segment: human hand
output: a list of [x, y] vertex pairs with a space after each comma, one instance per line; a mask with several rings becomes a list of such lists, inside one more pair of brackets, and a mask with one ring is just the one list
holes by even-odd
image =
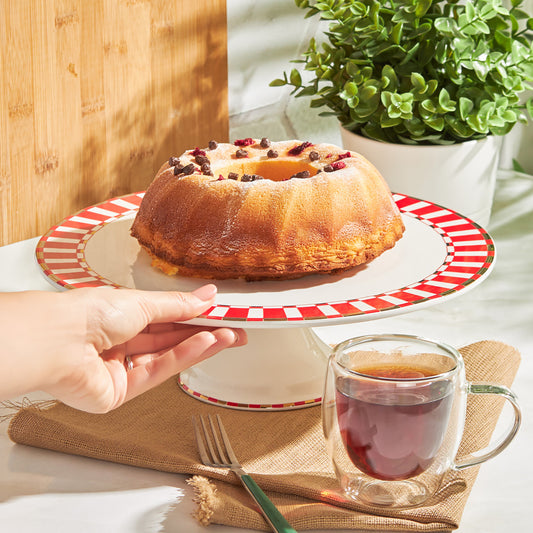
[[[157, 385], [181, 371], [231, 346], [240, 346], [246, 343], [246, 333], [240, 329], [205, 327], [179, 323], [194, 318], [213, 305], [217, 288], [210, 283], [190, 293], [145, 291], [107, 288], [78, 289], [61, 293], [41, 292], [7, 293], [0, 295], [0, 333], [3, 337], [0, 352], [0, 397], [7, 398], [34, 390], [42, 390], [73, 407], [91, 412], [106, 412]], [[131, 359], [131, 369], [126, 371], [127, 357]]]

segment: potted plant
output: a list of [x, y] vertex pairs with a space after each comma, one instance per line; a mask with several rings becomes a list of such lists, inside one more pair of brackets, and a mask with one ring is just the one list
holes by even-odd
[[[387, 0], [379, 2], [374, 0], [295, 0], [298, 7], [330, 23], [322, 44], [312, 39], [302, 57], [295, 61], [303, 64], [301, 71], [295, 68], [272, 82], [272, 86], [292, 86], [295, 97], [311, 97], [310, 106], [329, 108], [322, 114], [336, 116], [340, 123], [344, 146], [367, 156], [382, 172], [393, 190], [419, 196], [456, 209], [483, 222], [488, 220], [498, 158], [499, 138], [509, 132], [517, 122], [526, 122], [533, 114], [533, 98], [523, 101], [523, 96], [533, 80], [533, 19], [521, 7], [523, 0], [512, 0], [508, 9], [498, 0]], [[491, 177], [484, 191], [470, 190], [460, 172], [466, 166], [466, 175], [472, 175], [473, 159], [477, 153], [482, 161], [481, 175]], [[455, 201], [443, 193], [435, 192], [437, 185], [450, 185], [452, 194], [490, 204], [461, 209], [449, 204]], [[418, 177], [414, 176], [426, 159], [432, 165]], [[414, 180], [422, 189], [403, 184], [404, 177]], [[428, 178], [437, 174], [436, 184]], [[451, 170], [447, 164], [455, 162]], [[487, 168], [487, 159], [493, 167]]]

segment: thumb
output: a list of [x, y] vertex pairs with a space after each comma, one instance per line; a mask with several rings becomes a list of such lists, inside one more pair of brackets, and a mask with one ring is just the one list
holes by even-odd
[[191, 292], [165, 291], [137, 291], [139, 294], [139, 302], [145, 314], [146, 324], [152, 323], [182, 321], [191, 319], [199, 315], [213, 305], [217, 291], [215, 284], [208, 284], [202, 286]]

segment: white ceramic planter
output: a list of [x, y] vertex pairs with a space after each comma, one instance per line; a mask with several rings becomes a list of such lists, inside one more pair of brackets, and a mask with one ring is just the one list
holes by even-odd
[[471, 219], [485, 228], [489, 221], [493, 198], [502, 137], [490, 136], [483, 139], [450, 145], [404, 145], [379, 142], [355, 134], [341, 127], [341, 135], [344, 148], [360, 153], [375, 165], [384, 177], [392, 191], [423, 199], [451, 209]]

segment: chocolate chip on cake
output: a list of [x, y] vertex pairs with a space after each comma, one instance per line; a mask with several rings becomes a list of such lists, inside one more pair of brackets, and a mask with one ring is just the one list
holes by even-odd
[[249, 175], [251, 174], [243, 174], [242, 178], [241, 176], [241, 181], [244, 182], [250, 182], [259, 180], [264, 179], [262, 176], [255, 174]]
[[277, 158], [279, 155], [277, 151], [270, 149], [267, 153], [267, 157], [270, 158]]
[[315, 151], [311, 151], [309, 154], [309, 157], [310, 161], [316, 161], [320, 159], [320, 157], [319, 153]]
[[183, 170], [183, 168], [181, 164], [177, 164], [179, 165], [174, 166], [174, 175], [177, 175], [182, 174]]
[[214, 140], [210, 140], [208, 144], [209, 149], [212, 150], [216, 149], [218, 147], [218, 143]]
[[181, 164], [179, 158], [172, 156], [174, 157], [170, 157], [168, 162], [170, 167], [174, 167]]
[[204, 163], [210, 164], [210, 162], [209, 158], [203, 155], [198, 155], [194, 157], [197, 164], [201, 165], [206, 164]]
[[235, 156], [238, 158], [244, 158], [248, 157], [248, 153], [246, 150], [242, 149], [238, 149], [235, 153]]
[[326, 172], [333, 172], [334, 170], [333, 166], [329, 164], [325, 166], [324, 166], [323, 170]]
[[303, 170], [305, 171], [301, 171], [291, 176], [291, 180], [293, 178], [301, 179], [305, 179], [310, 177], [310, 172], [307, 170]]
[[204, 175], [208, 175], [212, 176], [213, 174], [212, 170], [211, 172], [211, 167], [209, 163], [205, 163], [201, 165], [201, 170]]
[[185, 175], [189, 175], [193, 173], [195, 169], [195, 166], [192, 162], [181, 169], [181, 173]]
[[263, 148], [267, 148], [271, 146], [271, 143], [269, 139], [265, 137], [263, 137], [260, 142], [260, 146]]
[[238, 180], [239, 177], [237, 173], [233, 172], [229, 172], [227, 178], [228, 176], [228, 179]]

